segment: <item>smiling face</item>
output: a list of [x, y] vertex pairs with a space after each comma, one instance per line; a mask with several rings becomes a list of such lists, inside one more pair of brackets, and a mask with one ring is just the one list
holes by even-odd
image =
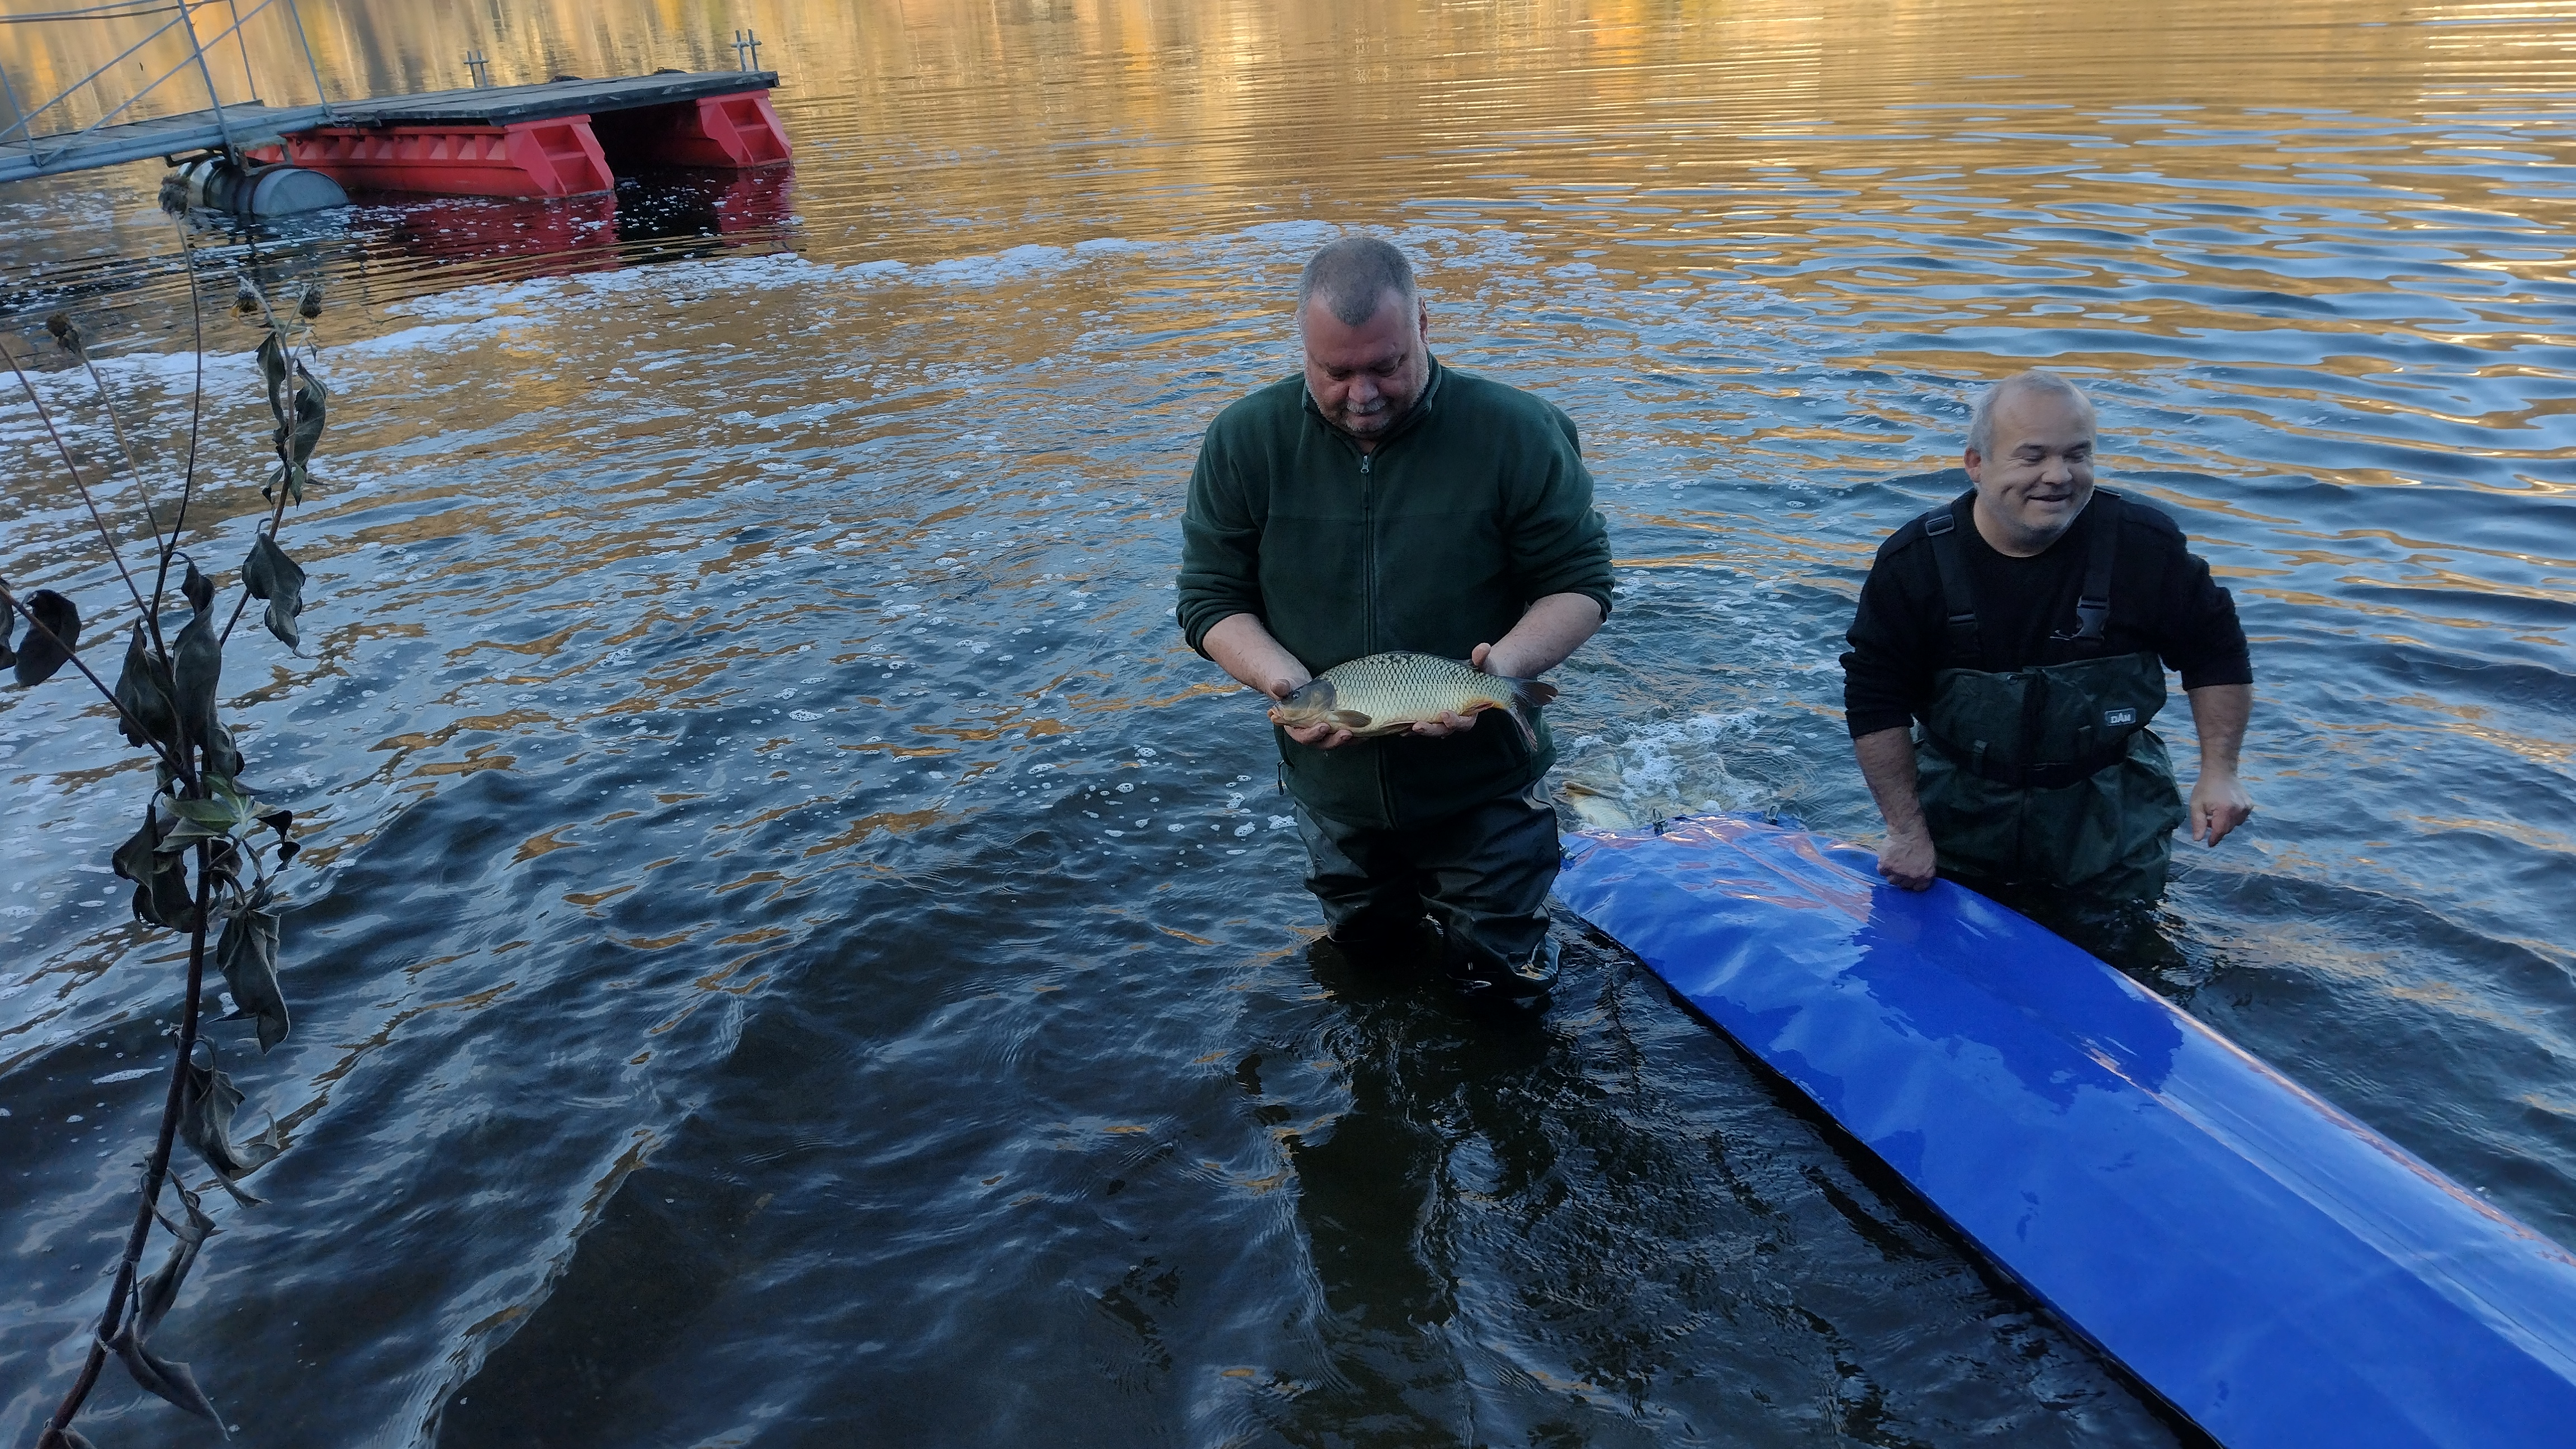
[[1427, 307], [1417, 300], [1410, 304], [1390, 288], [1368, 320], [1355, 326], [1342, 321], [1321, 297], [1313, 299], [1298, 314], [1307, 389], [1326, 420], [1358, 440], [1364, 449], [1372, 448], [1423, 393], [1429, 375]]
[[1963, 461], [1977, 491], [1972, 514], [1982, 537], [2000, 552], [2023, 558], [2042, 552], [2063, 535], [2081, 513], [2094, 491], [2095, 422], [2092, 409], [2078, 396], [2058, 391], [2020, 388], [1995, 399], [1992, 415], [1992, 455], [1967, 448]]

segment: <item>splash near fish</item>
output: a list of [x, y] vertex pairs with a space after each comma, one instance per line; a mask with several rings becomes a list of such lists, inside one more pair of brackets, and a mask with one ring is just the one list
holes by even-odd
[[1525, 740], [1536, 748], [1535, 711], [1558, 697], [1557, 687], [1541, 681], [1488, 674], [1463, 661], [1418, 653], [1394, 652], [1367, 656], [1333, 667], [1283, 699], [1270, 711], [1272, 720], [1291, 729], [1331, 723], [1364, 738], [1408, 732], [1415, 724], [1437, 722], [1443, 714], [1470, 715], [1490, 709], [1509, 713]]

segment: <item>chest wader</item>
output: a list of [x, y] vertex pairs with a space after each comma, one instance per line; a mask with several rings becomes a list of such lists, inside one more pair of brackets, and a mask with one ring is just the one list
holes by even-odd
[[[2090, 553], [2078, 604], [2078, 630], [2051, 635], [2074, 659], [2007, 672], [1953, 667], [1936, 673], [1932, 702], [1920, 715], [1915, 737], [1919, 794], [1941, 872], [2000, 881], [2074, 887], [2105, 898], [2152, 899], [2163, 891], [2172, 833], [2187, 817], [2165, 745], [2147, 726], [2168, 698], [2164, 670], [2153, 652], [2103, 655], [2113, 559], [2119, 535], [2119, 499], [2097, 492]], [[1978, 621], [1955, 521], [1946, 507], [1925, 517], [1948, 612], [1950, 655], [1955, 660], [1981, 660]]]

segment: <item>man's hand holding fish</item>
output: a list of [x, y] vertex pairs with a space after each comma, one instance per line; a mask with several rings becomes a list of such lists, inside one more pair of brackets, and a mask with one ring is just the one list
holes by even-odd
[[[1298, 743], [1321, 749], [1337, 748], [1361, 737], [1348, 726], [1327, 719], [1317, 722], [1300, 722], [1302, 718], [1284, 708], [1287, 701], [1312, 678], [1300, 666], [1294, 681], [1282, 680], [1286, 688], [1271, 695], [1276, 703], [1267, 716]], [[1409, 722], [1409, 732], [1429, 739], [1473, 729], [1477, 710], [1472, 708], [1464, 712], [1441, 711], [1428, 719]], [[1479, 672], [1489, 672], [1486, 664], [1494, 646], [1479, 643], [1470, 654], [1468, 665]]]

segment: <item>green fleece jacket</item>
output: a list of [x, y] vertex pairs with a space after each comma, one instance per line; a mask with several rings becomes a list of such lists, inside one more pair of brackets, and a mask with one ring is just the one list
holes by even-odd
[[[1502, 384], [1434, 364], [1423, 395], [1371, 456], [1316, 411], [1299, 376], [1290, 376], [1226, 408], [1208, 429], [1193, 475], [1185, 518], [1177, 616], [1190, 646], [1203, 654], [1206, 631], [1236, 613], [1257, 615], [1282, 645], [1314, 673], [1374, 652], [1408, 650], [1464, 659], [1476, 644], [1499, 641], [1537, 598], [1573, 591], [1610, 608], [1612, 573], [1607, 534], [1571, 421], [1551, 404]], [[1486, 719], [1461, 736], [1368, 739], [1324, 752], [1277, 735], [1287, 789], [1312, 811], [1354, 826], [1405, 829], [1526, 788], [1554, 763], [1554, 743], [1542, 720], [1534, 750], [1505, 719]]]

